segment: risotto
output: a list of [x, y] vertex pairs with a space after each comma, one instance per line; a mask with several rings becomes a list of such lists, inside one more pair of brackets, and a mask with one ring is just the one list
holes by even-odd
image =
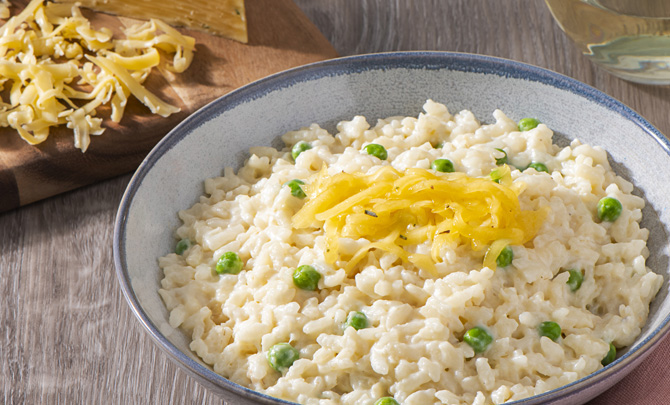
[[632, 184], [613, 173], [604, 150], [574, 141], [564, 148], [552, 143], [552, 130], [533, 118], [515, 122], [498, 110], [493, 112], [494, 123], [482, 125], [469, 110], [452, 115], [445, 105], [428, 100], [419, 116], [379, 119], [373, 128], [362, 115], [338, 124], [335, 136], [315, 124], [282, 136], [286, 148], [255, 147], [239, 172], [227, 167], [222, 177], [204, 180], [205, 195], [191, 208], [180, 212], [176, 251], [158, 260], [164, 273], [160, 293], [170, 313], [169, 323], [192, 336], [191, 349], [218, 373], [232, 381], [268, 395], [305, 404], [497, 404], [536, 395], [580, 379], [615, 360], [616, 349], [631, 345], [646, 322], [650, 304], [664, 279], [646, 267], [648, 230], [639, 227], [644, 200], [632, 194]]

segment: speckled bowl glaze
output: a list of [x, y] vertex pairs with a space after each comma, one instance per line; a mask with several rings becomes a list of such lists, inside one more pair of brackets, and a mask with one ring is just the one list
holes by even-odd
[[285, 132], [315, 122], [332, 131], [339, 120], [363, 114], [373, 123], [378, 118], [396, 115], [417, 115], [427, 98], [444, 103], [453, 112], [469, 108], [482, 122], [492, 121], [492, 112], [498, 107], [515, 120], [528, 116], [538, 117], [556, 132], [554, 143], [564, 144], [575, 138], [607, 148], [614, 171], [636, 184], [636, 192], [647, 201], [643, 223], [650, 231], [648, 266], [666, 279], [653, 304], [647, 326], [634, 344], [609, 366], [577, 382], [514, 404], [577, 404], [585, 402], [612, 386], [651, 353], [670, 327], [668, 230], [670, 226], [670, 184], [659, 167], [670, 167], [670, 144], [655, 128], [634, 111], [596, 89], [551, 71], [513, 61], [478, 55], [436, 52], [412, 52], [366, 55], [342, 58], [300, 67], [265, 78], [222, 97], [193, 114], [168, 134], [150, 153], [134, 175], [121, 202], [116, 221], [114, 240], [115, 265], [123, 292], [137, 318], [155, 341], [178, 365], [231, 404], [288, 404], [233, 383], [218, 375], [189, 350], [189, 337], [168, 325], [168, 313], [157, 292], [162, 274], [156, 259], [172, 251], [175, 242], [173, 233], [179, 224], [177, 212], [191, 206], [203, 192], [203, 179], [221, 175], [224, 166], [239, 167], [247, 156], [249, 147], [261, 145], [280, 145], [279, 137]]

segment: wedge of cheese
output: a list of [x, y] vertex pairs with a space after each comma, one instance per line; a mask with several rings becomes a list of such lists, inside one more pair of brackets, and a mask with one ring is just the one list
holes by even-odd
[[172, 25], [184, 26], [233, 39], [246, 44], [248, 40], [244, 0], [191, 0], [187, 1], [177, 0], [164, 0], [160, 1], [150, 0], [54, 0], [59, 3], [77, 3], [82, 7], [88, 8], [93, 10], [132, 18], [143, 19], [157, 18]]

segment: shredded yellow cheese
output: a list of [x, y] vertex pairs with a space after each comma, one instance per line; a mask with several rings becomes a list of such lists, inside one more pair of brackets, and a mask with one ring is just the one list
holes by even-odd
[[[522, 244], [531, 240], [537, 232], [546, 214], [545, 210], [529, 211], [521, 210], [518, 196], [525, 187], [523, 183], [512, 182], [509, 166], [500, 167], [500, 184], [488, 178], [471, 178], [462, 173], [438, 173], [415, 168], [400, 172], [390, 166], [384, 166], [369, 175], [340, 173], [331, 176], [325, 167], [310, 179], [305, 188], [307, 196], [305, 204], [292, 218], [294, 228], [323, 227], [326, 238], [325, 259], [331, 264], [339, 260], [347, 261], [345, 268], [349, 274], [371, 249], [379, 249], [392, 253], [403, 260], [436, 276], [435, 263], [441, 262], [440, 251], [445, 244], [469, 244], [475, 251], [489, 247], [483, 265], [495, 269], [495, 260], [502, 249], [509, 244]], [[356, 239], [364, 238], [370, 242], [347, 259], [339, 253], [339, 241], [342, 237]], [[432, 242], [430, 256], [412, 252], [411, 247], [428, 241]]]
[[5, 19], [9, 18], [10, 17], [10, 13], [9, 9], [10, 5], [8, 0], [1, 0], [0, 3], [0, 18]]
[[180, 109], [166, 103], [141, 85], [153, 68], [161, 64], [161, 55], [172, 55], [172, 61], [166, 64], [166, 68], [175, 72], [183, 72], [191, 63], [195, 46], [195, 39], [183, 35], [159, 20], [153, 20], [124, 29], [125, 39], [114, 39], [108, 28], [94, 29], [76, 5], [62, 5], [33, 0], [17, 15], [9, 19], [0, 29], [0, 89], [9, 94], [9, 103], [0, 98], [0, 126], [14, 128], [24, 140], [33, 145], [46, 141], [51, 127], [64, 124], [74, 132], [74, 145], [84, 152], [89, 147], [91, 135], [103, 134], [102, 118], [96, 117], [97, 109], [104, 105], [111, 105], [111, 120], [117, 123], [121, 120], [128, 98], [132, 94], [153, 113], [166, 117]]

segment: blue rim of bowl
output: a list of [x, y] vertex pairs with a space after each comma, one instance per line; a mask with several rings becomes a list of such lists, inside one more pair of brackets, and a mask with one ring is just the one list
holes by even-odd
[[[199, 376], [210, 383], [250, 399], [283, 404], [294, 404], [252, 390], [226, 379], [182, 352], [164, 337], [143, 310], [132, 288], [125, 265], [126, 253], [122, 242], [125, 238], [125, 221], [132, 201], [143, 180], [158, 159], [194, 129], [215, 116], [240, 104], [263, 97], [267, 94], [299, 83], [329, 76], [337, 76], [374, 70], [415, 69], [435, 70], [442, 69], [473, 73], [479, 73], [538, 82], [576, 94], [617, 113], [637, 125], [658, 142], [665, 152], [670, 156], [670, 142], [654, 127], [636, 112], [619, 101], [592, 87], [569, 77], [550, 70], [516, 61], [495, 57], [475, 54], [433, 51], [417, 51], [368, 54], [338, 58], [306, 65], [280, 72], [246, 85], [211, 102], [188, 117], [167, 134], [152, 150], [140, 165], [130, 181], [120, 203], [115, 224], [113, 246], [116, 271], [123, 293], [134, 314], [155, 342], [192, 375]], [[629, 373], [628, 365], [642, 360], [655, 348], [670, 330], [670, 315], [646, 338], [633, 347], [607, 367], [562, 387], [508, 404], [539, 404], [560, 399], [566, 399], [615, 376]]]

